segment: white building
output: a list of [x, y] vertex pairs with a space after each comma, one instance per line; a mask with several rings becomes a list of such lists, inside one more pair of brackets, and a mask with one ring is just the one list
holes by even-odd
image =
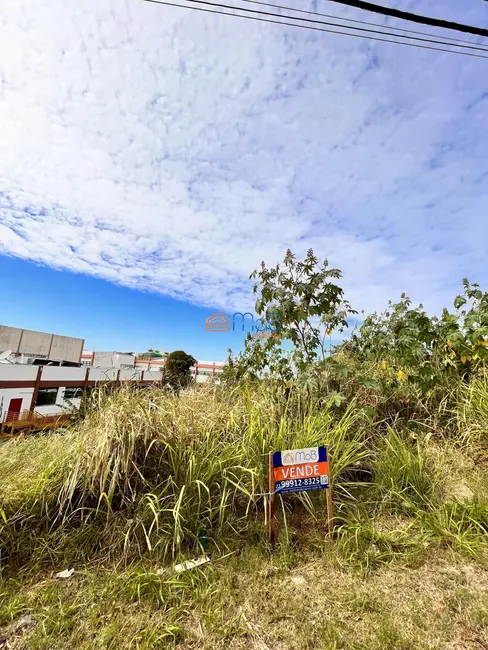
[[197, 383], [202, 383], [213, 379], [218, 381], [218, 377], [222, 372], [225, 364], [223, 362], [209, 361], [203, 361], [199, 360], [192, 370], [194, 374], [194, 378]]
[[43, 417], [56, 418], [63, 415], [68, 416], [80, 407], [82, 395], [91, 387], [100, 386], [117, 386], [126, 381], [135, 382], [138, 386], [157, 385], [162, 377], [159, 371], [148, 370], [85, 367], [36, 366], [29, 364], [18, 364], [2, 363], [0, 367], [0, 434], [6, 423], [30, 420]]
[[[105, 385], [109, 387], [118, 386], [126, 380], [139, 386], [158, 385], [161, 381], [165, 358], [140, 359], [131, 353], [117, 352], [88, 352], [83, 350], [83, 340], [51, 334], [0, 326], [0, 434], [22, 428], [22, 423], [36, 425], [48, 420], [58, 422], [80, 408], [82, 396], [92, 387]], [[224, 364], [212, 361], [199, 361], [192, 370], [195, 380], [198, 384], [219, 376]]]
[[[131, 354], [118, 352], [93, 352], [84, 350], [81, 356], [81, 361], [83, 365], [96, 367], [99, 363], [114, 368], [126, 368], [133, 367], [139, 370], [148, 370], [161, 372], [164, 368], [165, 358], [157, 357], [151, 359], [141, 358]], [[222, 371], [225, 364], [223, 362], [211, 361], [203, 361], [199, 360], [195, 366], [191, 370], [194, 378], [197, 383], [205, 382], [212, 378], [217, 378]]]

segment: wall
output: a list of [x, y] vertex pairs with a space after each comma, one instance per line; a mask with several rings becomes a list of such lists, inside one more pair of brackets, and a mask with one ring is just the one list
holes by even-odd
[[82, 339], [69, 337], [0, 325], [0, 352], [8, 350], [11, 350], [15, 353], [20, 353], [53, 359], [53, 360], [79, 362], [83, 348], [84, 340]]
[[94, 352], [93, 364], [94, 366], [105, 367], [114, 367], [114, 352]]
[[41, 381], [55, 381], [61, 384], [64, 381], [79, 381], [81, 387], [86, 377], [86, 368], [80, 367], [80, 368], [49, 366], [44, 366], [42, 370]]
[[37, 355], [48, 358], [52, 340], [52, 334], [45, 333], [27, 330], [23, 330], [22, 337], [18, 351], [25, 354]]
[[16, 352], [19, 346], [20, 339], [22, 330], [18, 328], [14, 328], [2, 325], [0, 325], [0, 353], [9, 350]]
[[142, 371], [138, 369], [133, 368], [129, 369], [124, 369], [124, 368], [120, 370], [120, 380], [140, 380]]
[[[89, 381], [113, 381], [117, 379], [117, 375], [118, 371], [114, 368], [90, 368], [89, 373]], [[86, 368], [82, 369], [86, 372]]]
[[49, 358], [55, 360], [64, 360], [79, 363], [83, 348], [84, 340], [65, 336], [53, 335], [52, 340], [52, 344]]
[[34, 366], [30, 365], [4, 364], [0, 364], [0, 382], [9, 382], [30, 381], [34, 382], [37, 376], [38, 368]]
[[123, 366], [131, 366], [133, 369], [135, 366], [136, 361], [135, 356], [130, 354], [116, 353], [115, 358], [116, 356], [115, 363], [116, 367], [120, 368]]
[[145, 370], [144, 373], [144, 381], [152, 380], [155, 381], [161, 381], [162, 375], [162, 373], [158, 370], [154, 370], [148, 371], [150, 370]]

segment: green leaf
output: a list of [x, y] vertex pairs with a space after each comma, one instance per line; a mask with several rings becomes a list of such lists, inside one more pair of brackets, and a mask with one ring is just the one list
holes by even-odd
[[333, 406], [339, 407], [345, 400], [346, 402], [346, 397], [340, 393], [338, 392], [332, 392], [327, 395], [327, 402], [328, 406], [335, 405]]
[[454, 301], [454, 306], [457, 310], [458, 309], [464, 305], [465, 305], [467, 301], [465, 297], [463, 296], [457, 296]]
[[370, 378], [365, 377], [362, 377], [358, 378], [358, 384], [366, 388], [368, 388], [376, 390], [381, 390], [382, 386], [381, 382], [378, 381]]

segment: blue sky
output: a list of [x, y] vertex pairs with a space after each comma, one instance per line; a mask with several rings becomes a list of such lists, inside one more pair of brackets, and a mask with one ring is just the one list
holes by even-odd
[[[0, 276], [3, 280], [0, 323], [81, 336], [98, 349], [183, 348], [202, 359], [224, 359], [228, 346], [238, 347], [243, 337], [204, 332], [204, 320], [214, 309], [247, 310], [254, 304], [248, 274], [264, 260], [270, 265], [281, 260], [287, 247], [302, 256], [309, 247], [343, 271], [346, 295], [356, 309], [379, 310], [403, 291], [435, 313], [451, 302], [464, 276], [487, 285], [488, 61], [243, 21], [147, 4], [137, 0], [90, 0], [78, 5], [60, 0], [3, 0], [0, 6], [0, 126]], [[488, 2], [451, 0], [389, 1], [390, 5], [487, 27]], [[318, 11], [376, 21], [381, 19], [322, 0], [314, 3]]]
[[[138, 352], [152, 348], [170, 351], [182, 348], [201, 360], [225, 360], [228, 347], [237, 350], [242, 347], [245, 336], [237, 322], [235, 332], [205, 332], [206, 317], [213, 313], [211, 309], [163, 296], [154, 292], [144, 292], [111, 283], [101, 279], [80, 274], [58, 271], [45, 266], [38, 266], [23, 260], [0, 256], [0, 276], [13, 278], [2, 288], [2, 304], [0, 323], [43, 331], [56, 332], [85, 339], [85, 348], [91, 350], [114, 350]], [[247, 316], [246, 332], [249, 328]]]

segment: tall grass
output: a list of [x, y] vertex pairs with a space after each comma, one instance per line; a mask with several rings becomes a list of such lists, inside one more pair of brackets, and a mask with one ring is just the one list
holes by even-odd
[[[0, 473], [2, 520], [4, 553], [12, 558], [33, 552], [55, 561], [64, 556], [89, 555], [95, 552], [129, 559], [147, 554], [157, 558], [175, 557], [187, 547], [197, 550], [202, 534], [217, 544], [225, 543], [226, 538], [247, 535], [264, 521], [268, 475], [267, 455], [272, 450], [328, 444], [330, 448], [332, 480], [339, 494], [348, 490], [347, 471], [367, 455], [365, 444], [369, 424], [362, 411], [352, 405], [338, 418], [328, 411], [302, 410], [293, 415], [290, 399], [278, 398], [263, 389], [225, 391], [214, 386], [190, 390], [178, 397], [161, 391], [135, 392], [127, 390], [101, 395], [84, 421], [63, 435], [53, 435], [5, 444], [0, 449], [0, 464], [7, 458], [10, 470]], [[16, 472], [28, 464], [31, 454], [39, 454], [39, 465], [28, 470], [32, 475], [29, 491], [22, 491]]]
[[[338, 408], [308, 401], [296, 390], [284, 396], [268, 385], [227, 389], [216, 386], [198, 386], [177, 396], [158, 390], [134, 392], [129, 389], [99, 394], [83, 420], [64, 432], [5, 442], [0, 445], [0, 560], [13, 564], [29, 560], [57, 565], [78, 561], [115, 558], [123, 563], [146, 557], [160, 561], [199, 551], [204, 540], [222, 550], [243, 540], [263, 539], [268, 487], [268, 452], [328, 444], [331, 458], [331, 474], [339, 534], [348, 557], [387, 558], [434, 543], [445, 544], [476, 554], [486, 533], [486, 483], [480, 477], [471, 499], [466, 502], [448, 498], [447, 481], [449, 470], [441, 431], [433, 430], [433, 421], [417, 422], [415, 437], [409, 429], [375, 425], [357, 400]], [[471, 431], [459, 444], [483, 440], [488, 388], [484, 375], [465, 388], [464, 402], [457, 412], [458, 427]], [[319, 519], [325, 508], [313, 507], [323, 495], [309, 494], [281, 498], [284, 518], [306, 510]]]
[[463, 385], [460, 391], [457, 413], [456, 412], [458, 426], [459, 440], [466, 443], [474, 442], [488, 444], [488, 370], [482, 369], [473, 377], [469, 383]]
[[384, 507], [407, 513], [412, 511], [412, 507], [422, 507], [436, 499], [439, 477], [439, 471], [432, 459], [426, 452], [426, 440], [414, 437], [407, 431], [402, 434], [388, 426], [387, 434], [381, 444], [376, 458], [373, 463], [373, 471], [375, 479], [375, 489], [378, 494], [378, 502]]

